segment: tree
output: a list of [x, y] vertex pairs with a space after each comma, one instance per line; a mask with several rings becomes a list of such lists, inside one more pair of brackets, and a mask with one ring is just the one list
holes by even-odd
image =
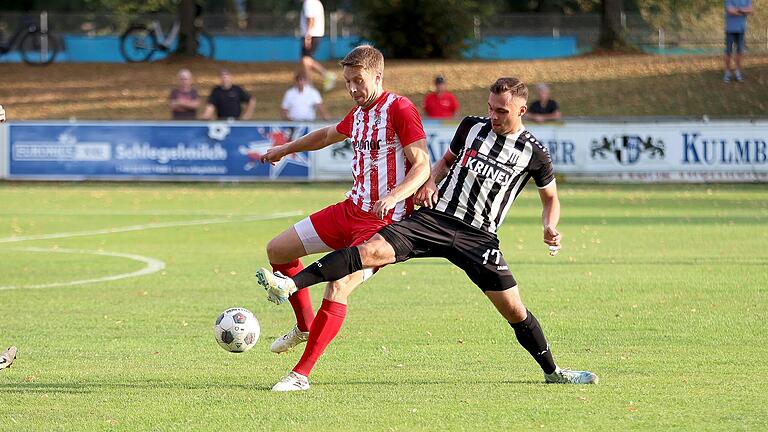
[[477, 2], [458, 0], [362, 0], [354, 4], [356, 12], [362, 17], [365, 24], [361, 26], [363, 38], [371, 41], [389, 57], [398, 58], [458, 58], [473, 36], [474, 15], [481, 12]]
[[624, 36], [624, 32], [621, 20], [623, 8], [623, 0], [602, 0], [601, 11], [601, 21], [599, 43], [600, 48], [608, 50], [616, 50], [625, 49], [627, 46]]
[[197, 10], [198, 6], [195, 0], [180, 0], [178, 8], [178, 18], [180, 23], [179, 40], [178, 46], [175, 53], [179, 55], [191, 57], [195, 55], [197, 51], [197, 46], [195, 20], [197, 15]]

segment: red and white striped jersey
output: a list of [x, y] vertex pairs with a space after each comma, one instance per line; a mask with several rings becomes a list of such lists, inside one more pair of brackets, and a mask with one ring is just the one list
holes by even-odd
[[[353, 187], [347, 194], [348, 198], [363, 211], [371, 212], [375, 203], [380, 199], [388, 195], [392, 189], [403, 182], [410, 168], [410, 163], [404, 155], [404, 147], [426, 137], [418, 110], [408, 98], [385, 91], [370, 107], [354, 107], [336, 127], [337, 132], [349, 137], [354, 154], [352, 162], [354, 181]], [[409, 198], [397, 204], [390, 215], [393, 221], [397, 221], [402, 219], [413, 210], [413, 199]]]

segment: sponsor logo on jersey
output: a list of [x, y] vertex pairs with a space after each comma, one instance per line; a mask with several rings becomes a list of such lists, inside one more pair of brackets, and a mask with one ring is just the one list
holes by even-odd
[[469, 170], [486, 179], [490, 179], [503, 186], [509, 185], [514, 177], [514, 173], [510, 171], [509, 167], [474, 150], [466, 151], [462, 160], [461, 166]]
[[379, 150], [381, 146], [381, 140], [377, 139], [375, 140], [368, 139], [357, 141], [351, 142], [356, 149], [364, 151], [373, 150]]

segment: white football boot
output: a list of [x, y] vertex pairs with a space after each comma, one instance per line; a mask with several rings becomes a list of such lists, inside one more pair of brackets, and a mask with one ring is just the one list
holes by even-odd
[[5, 351], [0, 356], [0, 370], [6, 368], [10, 368], [16, 358], [17, 349], [15, 346], [11, 346]]
[[597, 375], [588, 371], [576, 371], [565, 369], [561, 369], [558, 367], [552, 374], [544, 374], [546, 384], [547, 383], [574, 384], [594, 384], [598, 383], [599, 379]]
[[275, 353], [281, 353], [286, 352], [292, 349], [296, 346], [307, 341], [309, 336], [309, 332], [303, 332], [298, 329], [297, 325], [293, 325], [295, 326], [288, 332], [275, 340], [271, 345], [270, 350]]
[[268, 300], [276, 304], [281, 304], [287, 301], [289, 296], [297, 291], [296, 286], [292, 279], [285, 276], [278, 272], [273, 273], [265, 268], [261, 268], [257, 271], [256, 275], [258, 282], [267, 292], [267, 296]]
[[292, 371], [281, 380], [272, 387], [272, 391], [277, 392], [300, 391], [308, 390], [310, 387], [310, 385], [307, 377], [297, 373]]

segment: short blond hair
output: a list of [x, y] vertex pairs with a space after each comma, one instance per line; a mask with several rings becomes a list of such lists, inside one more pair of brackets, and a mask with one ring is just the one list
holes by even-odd
[[370, 45], [361, 45], [350, 51], [340, 62], [341, 66], [360, 67], [382, 73], [384, 70], [384, 58], [382, 53], [374, 47]]
[[511, 77], [502, 77], [490, 86], [489, 91], [495, 94], [502, 94], [509, 91], [513, 97], [519, 97], [525, 100], [528, 98], [528, 90], [525, 84], [520, 79]]

